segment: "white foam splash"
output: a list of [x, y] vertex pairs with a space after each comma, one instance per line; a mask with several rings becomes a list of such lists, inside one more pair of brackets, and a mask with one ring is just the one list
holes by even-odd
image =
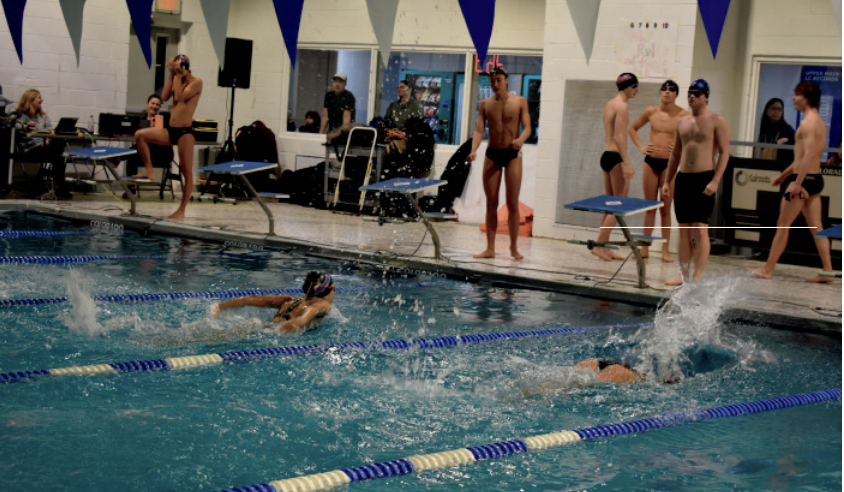
[[63, 282], [66, 288], [68, 300], [71, 306], [71, 311], [65, 321], [66, 326], [76, 333], [90, 337], [106, 333], [110, 330], [97, 321], [100, 310], [91, 296], [88, 286], [88, 279], [75, 269], [70, 268], [63, 278]]
[[708, 279], [693, 283], [685, 283], [673, 292], [669, 301], [656, 312], [653, 327], [641, 330], [638, 336], [642, 341], [634, 350], [639, 361], [635, 368], [641, 372], [656, 375], [658, 380], [676, 379], [682, 375], [682, 366], [690, 363], [688, 354], [705, 346], [709, 346], [736, 351], [735, 340], [730, 340], [729, 344], [722, 341], [723, 324], [718, 320], [722, 313], [730, 306], [742, 299], [743, 284], [747, 279], [737, 276], [728, 276]]

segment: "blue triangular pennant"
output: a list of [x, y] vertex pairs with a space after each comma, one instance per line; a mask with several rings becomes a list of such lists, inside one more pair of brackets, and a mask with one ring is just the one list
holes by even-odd
[[716, 58], [719, 43], [723, 28], [730, 4], [730, 0], [698, 0], [698, 4], [702, 20], [713, 55], [713, 59]]
[[2, 4], [10, 32], [20, 62], [22, 65], [22, 24], [24, 11], [26, 4], [26, 0], [2, 0]]
[[153, 2], [155, 0], [126, 0], [133, 26], [142, 50], [149, 68], [151, 68], [152, 61], [150, 33], [151, 31], [150, 24]]
[[495, 0], [458, 0], [479, 60], [485, 60], [488, 50], [494, 22], [495, 10]]
[[276, 14], [288, 54], [291, 61], [291, 66], [295, 67], [299, 28], [303, 9], [304, 0], [273, 0]]

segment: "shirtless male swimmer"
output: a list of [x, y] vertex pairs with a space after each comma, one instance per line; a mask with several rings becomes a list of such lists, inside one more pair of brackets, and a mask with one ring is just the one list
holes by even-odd
[[178, 55], [166, 64], [170, 74], [162, 92], [162, 101], [168, 101], [172, 95], [174, 101], [171, 109], [170, 126], [166, 128], [149, 128], [137, 131], [135, 135], [135, 143], [145, 167], [144, 171], [132, 177], [154, 179], [154, 173], [148, 143], [163, 145], [177, 145], [180, 168], [185, 180], [182, 192], [182, 199], [179, 207], [169, 218], [183, 218], [193, 187], [193, 154], [195, 138], [192, 133], [193, 117], [199, 101], [203, 86], [202, 79], [193, 76], [190, 70], [190, 61], [186, 55]]
[[[814, 236], [823, 229], [822, 220], [821, 192], [824, 186], [823, 177], [820, 173], [821, 158], [827, 137], [827, 129], [819, 114], [821, 90], [814, 82], [804, 81], [795, 87], [792, 99], [796, 110], [803, 112], [804, 116], [795, 135], [794, 162], [776, 178], [772, 182], [772, 186], [781, 186], [786, 189], [781, 204], [777, 230], [771, 246], [768, 259], [763, 266], [752, 270], [754, 276], [766, 279], [772, 278], [777, 261], [785, 249], [788, 241], [790, 227], [798, 215], [802, 213], [813, 236], [821, 259], [823, 271], [832, 273], [832, 268], [829, 239]], [[834, 280], [830, 277], [818, 276], [806, 281], [816, 283], [828, 283]]]
[[[605, 131], [605, 149], [600, 160], [606, 195], [627, 197], [630, 181], [635, 173], [627, 153], [627, 131], [629, 120], [629, 111], [628, 100], [635, 97], [638, 91], [638, 79], [633, 73], [622, 73], [616, 80], [618, 94], [606, 103], [603, 114], [603, 123]], [[597, 240], [600, 244], [609, 240], [612, 229], [617, 223], [615, 216], [608, 214], [603, 214], [600, 224], [601, 228]], [[592, 254], [605, 261], [624, 259], [605, 247], [596, 247], [591, 250]]]
[[[642, 180], [645, 199], [654, 201], [660, 198], [665, 204], [660, 210], [661, 230], [660, 235], [665, 238], [662, 251], [662, 261], [673, 262], [668, 249], [671, 227], [670, 197], [657, 197], [665, 181], [668, 159], [673, 148], [677, 123], [680, 118], [686, 116], [690, 113], [675, 103], [679, 93], [679, 85], [672, 80], [668, 80], [660, 87], [660, 101], [658, 105], [650, 106], [633, 122], [628, 131], [633, 142], [645, 157], [644, 162]], [[655, 222], [656, 210], [650, 210], [645, 213], [643, 234], [647, 236], [651, 235]], [[650, 125], [649, 143], [645, 147], [637, 132], [646, 124]], [[643, 258], [649, 258], [649, 247], [644, 245], [641, 252]]]
[[[665, 284], [677, 287], [689, 278], [690, 263], [694, 263], [693, 281], [698, 282], [702, 279], [711, 248], [708, 231], [708, 223], [714, 207], [715, 195], [729, 160], [729, 128], [725, 118], [709, 110], [707, 106], [710, 92], [709, 84], [704, 79], [696, 79], [688, 89], [688, 104], [692, 114], [679, 119], [674, 146], [669, 161], [668, 174], [662, 188], [663, 197], [671, 197], [670, 184], [676, 175], [673, 197], [675, 213], [680, 227], [678, 253], [681, 275]], [[716, 164], [715, 157], [716, 149], [719, 155]]]
[[[490, 85], [495, 95], [480, 102], [476, 130], [473, 135], [472, 150], [466, 161], [473, 162], [477, 157], [477, 150], [483, 138], [485, 126], [489, 127], [489, 138], [483, 165], [483, 184], [486, 197], [486, 228], [487, 248], [481, 253], [474, 255], [475, 258], [494, 258], [498, 220], [497, 212], [501, 179], [503, 173], [505, 181], [511, 256], [516, 259], [523, 259], [517, 247], [517, 241], [519, 229], [519, 198], [522, 176], [522, 159], [520, 150], [531, 133], [530, 117], [528, 111], [527, 100], [523, 97], [510, 94], [507, 90], [509, 74], [501, 67], [497, 67], [489, 75]], [[523, 130], [519, 134], [520, 124]]]

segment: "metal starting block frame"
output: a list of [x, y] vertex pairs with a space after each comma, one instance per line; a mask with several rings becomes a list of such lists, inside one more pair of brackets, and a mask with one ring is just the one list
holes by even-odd
[[[289, 195], [278, 193], [270, 193], [266, 192], [258, 193], [251, 184], [246, 174], [275, 168], [279, 165], [275, 163], [240, 161], [232, 161], [199, 168], [198, 172], [209, 172], [213, 174], [227, 174], [237, 176], [245, 186], [254, 199], [263, 209], [269, 220], [269, 234], [274, 236], [274, 217], [272, 213], [265, 204], [263, 198], [289, 198]], [[204, 200], [208, 201], [237, 204], [236, 200], [232, 198], [212, 197], [204, 197], [201, 195], [195, 199], [200, 202]]]
[[[83, 149], [67, 151], [62, 154], [65, 159], [71, 158], [76, 159], [84, 159], [92, 161], [95, 165], [100, 162], [111, 158], [117, 158], [129, 156], [138, 153], [135, 149], [99, 146]], [[143, 182], [147, 183], [151, 180], [134, 180], [129, 177], [121, 177], [114, 168], [107, 163], [103, 162], [101, 167], [106, 170], [106, 175], [114, 176], [114, 180], [84, 180], [78, 179], [74, 181], [90, 184], [118, 182], [123, 188], [125, 192], [130, 198], [130, 215], [137, 216], [136, 205], [137, 196], [129, 189], [128, 183], [136, 182]]]
[[596, 247], [605, 247], [609, 249], [616, 249], [620, 247], [629, 247], [636, 258], [638, 277], [638, 288], [648, 288], [646, 281], [646, 263], [641, 255], [640, 247], [664, 242], [666, 238], [632, 234], [624, 218], [635, 215], [651, 210], [655, 210], [663, 206], [664, 202], [625, 197], [603, 195], [565, 205], [565, 209], [609, 214], [616, 217], [618, 225], [625, 237], [625, 241], [615, 241], [599, 242], [591, 240], [583, 241], [569, 241], [570, 243], [586, 245], [590, 251]]
[[[376, 192], [402, 194], [409, 200], [415, 212], [422, 221], [431, 235], [435, 250], [435, 260], [439, 261], [441, 258], [441, 248], [440, 239], [432, 224], [428, 219], [433, 214], [426, 214], [420, 208], [414, 194], [429, 188], [435, 188], [447, 184], [447, 180], [405, 178], [396, 178], [360, 187], [359, 190], [364, 193], [371, 191]], [[379, 220], [379, 226], [388, 220]]]

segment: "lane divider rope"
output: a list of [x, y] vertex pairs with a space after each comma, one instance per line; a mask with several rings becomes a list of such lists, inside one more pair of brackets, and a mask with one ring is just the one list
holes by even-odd
[[90, 235], [95, 233], [91, 231], [40, 231], [18, 230], [2, 230], [0, 233], [0, 237], [40, 237], [51, 236], [74, 235]]
[[[158, 293], [127, 295], [117, 295], [97, 296], [91, 297], [96, 301], [125, 303], [148, 302], [193, 299], [228, 299], [256, 295], [304, 294], [303, 289], [244, 289], [246, 290], [228, 291], [192, 292], [172, 293]], [[433, 282], [422, 282], [408, 285], [356, 286], [335, 288], [339, 292], [351, 292], [377, 290], [391, 290], [421, 288], [433, 287], [440, 284]], [[64, 303], [69, 299], [65, 297], [58, 298], [0, 300], [0, 308]]]
[[559, 328], [527, 331], [450, 336], [405, 340], [401, 339], [375, 342], [351, 342], [336, 344], [322, 344], [256, 349], [252, 350], [138, 361], [133, 361], [42, 370], [13, 372], [0, 374], [0, 383], [4, 383], [24, 380], [28, 381], [37, 380], [39, 376], [94, 375], [187, 369], [221, 364], [225, 362], [244, 362], [267, 359], [273, 357], [323, 353], [351, 349], [394, 349], [398, 350], [411, 348], [424, 349], [473, 344], [505, 339], [564, 335], [614, 329], [633, 329], [651, 325], [651, 322], [633, 324]]
[[665, 427], [705, 420], [746, 415], [841, 399], [842, 389], [833, 389], [695, 410], [666, 413], [654, 417], [575, 430], [567, 431], [425, 455], [418, 455], [398, 460], [373, 464], [242, 487], [227, 489], [220, 492], [309, 492], [322, 491], [354, 482], [405, 475], [415, 472], [455, 466], [568, 444], [644, 432]]
[[215, 258], [227, 255], [219, 254], [211, 255], [193, 255], [189, 256], [169, 255], [89, 255], [67, 256], [6, 256], [0, 257], [0, 264], [19, 264], [23, 265], [38, 264], [67, 264], [84, 263], [97, 261], [110, 260], [139, 259], [165, 259], [169, 258], [178, 259]]

